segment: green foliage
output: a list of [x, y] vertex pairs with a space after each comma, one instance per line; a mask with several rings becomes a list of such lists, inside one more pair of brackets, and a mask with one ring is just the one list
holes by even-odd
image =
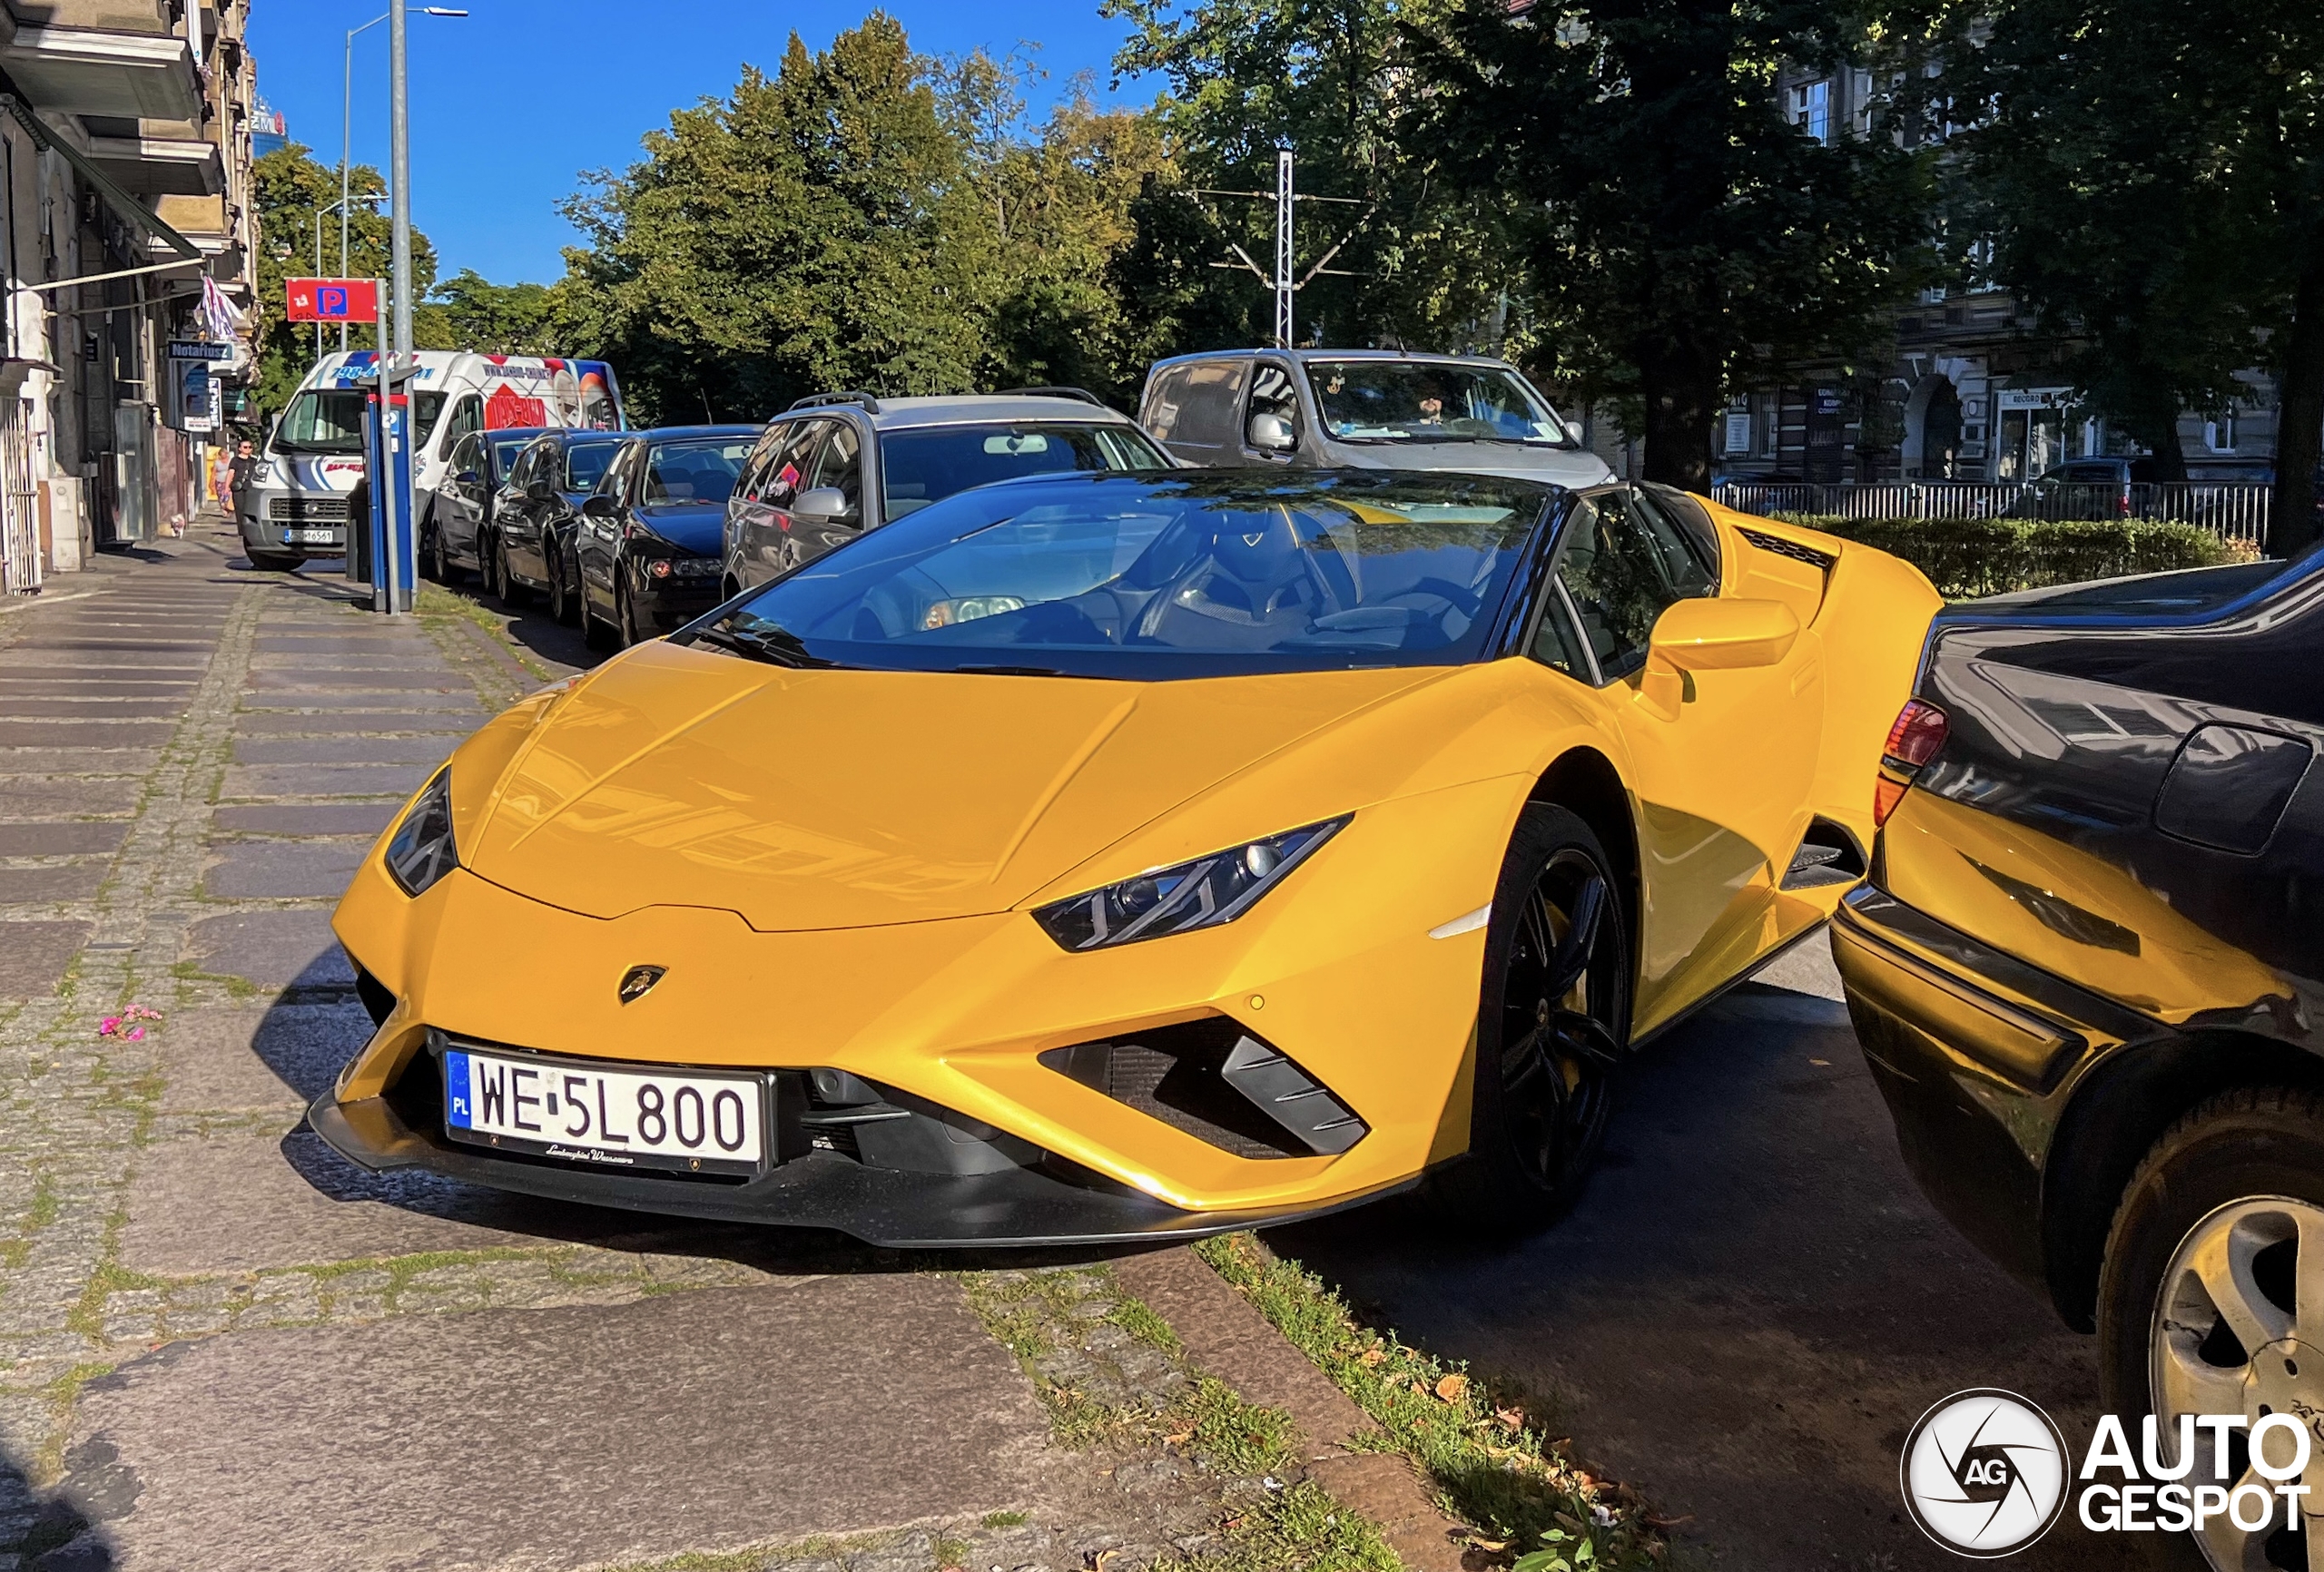
[[437, 286], [428, 312], [441, 323], [449, 345], [483, 353], [553, 356], [566, 354], [566, 299], [559, 288], [537, 284], [494, 285], [467, 268]]
[[1477, 200], [1512, 199], [1528, 218], [1523, 234], [1537, 310], [1554, 326], [1556, 359], [1582, 386], [1639, 398], [1648, 477], [1700, 488], [1709, 473], [1712, 419], [1727, 388], [1781, 364], [1868, 350], [1886, 327], [1886, 310], [1927, 263], [1929, 156], [1842, 126], [1823, 144], [1787, 123], [1775, 88], [1784, 63], [1832, 65], [1874, 43], [1845, 0], [1776, 0], [1755, 5], [1704, 5], [1689, 0], [1568, 0], [1560, 6], [1476, 6], [1462, 12], [1422, 57], [1432, 88], [1414, 101], [1403, 137], [1429, 137]]
[[879, 12], [816, 54], [794, 36], [773, 78], [748, 68], [731, 94], [681, 111], [645, 141], [645, 159], [566, 205], [589, 246], [569, 252], [566, 310], [584, 341], [613, 357], [641, 405], [673, 417], [759, 418], [809, 392], [842, 388], [914, 394], [958, 392], [1000, 382], [1074, 380], [1115, 391], [1143, 369], [1126, 344], [1118, 298], [1104, 285], [1106, 266], [1131, 237], [1128, 207], [1143, 180], [1167, 163], [1158, 133], [1136, 115], [1098, 113], [1078, 94], [1033, 133], [1021, 125], [1026, 65], [978, 54], [947, 64], [915, 54], [896, 21]]
[[1554, 1531], [1567, 1536], [1576, 1566], [1643, 1569], [1656, 1564], [1664, 1547], [1629, 1489], [1592, 1478], [1565, 1457], [1526, 1412], [1523, 1400], [1355, 1321], [1342, 1300], [1312, 1274], [1265, 1252], [1250, 1235], [1237, 1234], [1204, 1241], [1193, 1248], [1386, 1431], [1389, 1443], [1416, 1461], [1454, 1516], [1524, 1547]]
[[[256, 402], [263, 412], [279, 411], [316, 361], [314, 326], [284, 321], [285, 283], [290, 278], [314, 274], [318, 217], [320, 213], [323, 273], [338, 275], [340, 171], [315, 161], [305, 147], [293, 143], [258, 160], [253, 166], [258, 241], [258, 300], [267, 327], [260, 347]], [[350, 206], [348, 277], [387, 279], [390, 274], [391, 226], [383, 203], [356, 200]], [[424, 234], [414, 231], [413, 261], [417, 290], [423, 299], [433, 283], [438, 260]], [[357, 164], [349, 171], [349, 187], [355, 199], [380, 196], [387, 187], [376, 168]], [[451, 347], [423, 310], [415, 314], [415, 338], [424, 349]], [[350, 329], [351, 348], [371, 348], [378, 342], [367, 324]], [[325, 349], [337, 349], [337, 329], [325, 329]]]
[[2239, 392], [2232, 372], [2264, 361], [2265, 221], [2245, 172], [2220, 157], [2221, 140], [2252, 83], [2250, 60], [2216, 46], [2223, 17], [2161, 0], [2006, 0], [1974, 40], [1963, 39], [1947, 57], [1944, 81], [1953, 99], [1992, 105], [1988, 115], [1953, 141], [1955, 203], [1966, 212], [1963, 231], [1990, 241], [1992, 259], [1971, 271], [2006, 280], [2066, 348], [2058, 368], [2092, 406], [2157, 454], [2162, 479], [2184, 477], [2177, 421], [2182, 408], [2222, 409]]
[[2050, 521], [2022, 519], [1847, 519], [1819, 516], [1777, 515], [1787, 521], [1876, 547], [1914, 564], [1947, 599], [1958, 600], [2099, 579], [2222, 565], [2249, 557], [2214, 533], [2197, 525], [2132, 519]]
[[1297, 298], [1296, 337], [1341, 347], [1407, 342], [1428, 349], [1497, 348], [1508, 335], [1515, 258], [1504, 234], [1506, 215], [1498, 195], [1460, 192], [1443, 180], [1431, 140], [1400, 137], [1397, 115], [1412, 92], [1412, 28], [1435, 26], [1455, 9], [1449, 0], [1104, 0], [1103, 10], [1135, 29], [1115, 61], [1118, 74], [1159, 74], [1170, 86], [1155, 113], [1172, 138], [1179, 181], [1157, 181], [1139, 202], [1139, 244], [1123, 270], [1122, 282], [1138, 307], [1142, 334], [1157, 353], [1266, 342], [1272, 338], [1273, 300], [1266, 283], [1233, 261], [1232, 244], [1264, 269], [1273, 267], [1273, 201], [1194, 196], [1196, 189], [1274, 192], [1278, 144], [1293, 146], [1298, 191], [1341, 201], [1300, 206], [1297, 268], [1303, 277], [1338, 241], [1345, 244]]

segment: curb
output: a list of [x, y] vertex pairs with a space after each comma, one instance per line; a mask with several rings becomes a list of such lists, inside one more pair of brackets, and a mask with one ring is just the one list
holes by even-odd
[[1110, 1267], [1122, 1287], [1143, 1301], [1176, 1331], [1192, 1364], [1232, 1387], [1250, 1402], [1287, 1411], [1305, 1440], [1307, 1471], [1344, 1506], [1369, 1519], [1411, 1572], [1469, 1572], [1464, 1545], [1472, 1531], [1442, 1514], [1401, 1450], [1350, 1450], [1345, 1443], [1359, 1438], [1386, 1439], [1385, 1432], [1231, 1286], [1186, 1247], [1115, 1259]]

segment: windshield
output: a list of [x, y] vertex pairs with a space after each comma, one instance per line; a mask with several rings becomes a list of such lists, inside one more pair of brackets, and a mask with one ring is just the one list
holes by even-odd
[[1021, 481], [964, 493], [870, 534], [776, 583], [698, 633], [706, 644], [786, 663], [1157, 680], [1217, 675], [1466, 663], [1479, 658], [1522, 552], [1557, 492], [1524, 483], [1461, 476], [1350, 472], [1300, 477], [1180, 471], [1167, 475]]
[[1306, 370], [1324, 426], [1335, 439], [1354, 442], [1509, 441], [1571, 447], [1578, 445], [1560, 418], [1521, 377], [1509, 370], [1443, 362], [1365, 360], [1309, 362]]
[[723, 504], [732, 493], [738, 476], [757, 441], [755, 434], [712, 439], [703, 438], [653, 444], [649, 456], [646, 483], [642, 505]]
[[561, 489], [572, 493], [592, 492], [623, 445], [618, 439], [599, 441], [578, 441], [568, 444], [565, 450], [566, 483]]
[[497, 470], [504, 477], [512, 469], [518, 457], [533, 438], [529, 436], [521, 436], [512, 438], [493, 438], [491, 445]]
[[880, 437], [886, 517], [891, 521], [969, 487], [1034, 474], [1070, 471], [1125, 471], [1170, 468], [1170, 461], [1137, 428], [1128, 425], [1027, 423], [897, 431]]
[[[294, 395], [274, 435], [271, 448], [274, 452], [360, 455], [363, 451], [363, 426], [366, 395], [358, 389], [308, 389]], [[424, 449], [443, 410], [447, 396], [440, 392], [424, 392], [413, 395], [414, 450]]]

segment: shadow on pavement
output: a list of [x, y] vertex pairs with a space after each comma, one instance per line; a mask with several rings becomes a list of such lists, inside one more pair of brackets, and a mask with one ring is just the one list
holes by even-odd
[[[1521, 1385], [1552, 1434], [1572, 1436], [1577, 1452], [1644, 1491], [1704, 1565], [1757, 1568], [1956, 1567], [1959, 1560], [1924, 1538], [1903, 1513], [1897, 1483], [1900, 1449], [1914, 1420], [1937, 1400], [1966, 1387], [1996, 1386], [2027, 1395], [2051, 1412], [2079, 1458], [2097, 1417], [2093, 1345], [1965, 1243], [1912, 1185], [1841, 1004], [1828, 998], [1749, 984], [1641, 1054], [1621, 1088], [1603, 1166], [1572, 1216], [1538, 1238], [1503, 1249], [1449, 1238], [1416, 1200], [1270, 1232], [1271, 1244], [1321, 1274], [1366, 1318], [1434, 1353]], [[2201, 1567], [2183, 1538], [2090, 1534], [2068, 1513], [2046, 1538], [2012, 1564], [2044, 1571]]]

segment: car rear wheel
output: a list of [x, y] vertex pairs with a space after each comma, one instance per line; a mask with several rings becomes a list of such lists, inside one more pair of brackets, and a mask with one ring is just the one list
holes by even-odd
[[[2173, 1125], [2152, 1149], [2123, 1195], [2109, 1233], [2099, 1290], [2098, 1321], [2103, 1397], [2134, 1439], [2146, 1414], [2158, 1417], [2158, 1442], [2174, 1466], [2181, 1415], [2239, 1414], [2254, 1422], [2270, 1413], [2311, 1416], [2324, 1411], [2324, 1095], [2280, 1088], [2240, 1088], [2211, 1097]], [[2254, 1469], [2244, 1431], [2197, 1426], [2192, 1479], [2257, 1485], [2272, 1505], [2262, 1527], [2244, 1529], [2229, 1515], [2210, 1516], [2194, 1540], [2214, 1569], [2309, 1568], [2304, 1518]], [[2324, 1446], [2317, 1446], [2302, 1480], [2324, 1497]], [[2265, 1459], [2280, 1469], [2290, 1459], [2290, 1440], [2273, 1435], [2265, 1445]], [[2226, 1436], [2225, 1474], [2213, 1449]], [[2256, 1499], [2246, 1497], [2245, 1519], [2256, 1516]]]
[[585, 620], [578, 597], [568, 585], [561, 555], [552, 549], [545, 553], [545, 566], [548, 585], [549, 607], [552, 619], [561, 624], [571, 626], [577, 621]]
[[461, 571], [454, 565], [448, 551], [444, 532], [440, 525], [435, 525], [429, 531], [431, 575], [438, 583], [448, 586], [457, 583]]
[[518, 608], [528, 604], [531, 598], [529, 590], [517, 582], [510, 571], [505, 541], [495, 533], [490, 559], [493, 594], [505, 605], [511, 608]]
[[1539, 804], [1526, 810], [1504, 862], [1489, 923], [1477, 1036], [1469, 1153], [1431, 1179], [1440, 1209], [1469, 1229], [1504, 1236], [1534, 1233], [1562, 1216], [1578, 1198], [1602, 1145], [1611, 1099], [1611, 1076], [1628, 1038], [1630, 980], [1625, 916], [1610, 862], [1589, 825], [1565, 809]]

